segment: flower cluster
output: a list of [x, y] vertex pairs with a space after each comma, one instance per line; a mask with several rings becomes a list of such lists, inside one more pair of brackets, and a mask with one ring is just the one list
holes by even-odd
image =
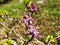
[[34, 3], [30, 1], [27, 5], [28, 6], [26, 6], [29, 11], [36, 13], [38, 13], [38, 9], [35, 3]]
[[35, 26], [33, 26], [33, 21], [32, 17], [29, 17], [28, 14], [24, 14], [23, 17], [22, 21], [25, 25], [26, 26], [26, 30], [30, 31], [29, 32], [29, 34], [34, 35], [34, 37], [38, 38], [39, 36], [38, 32]]

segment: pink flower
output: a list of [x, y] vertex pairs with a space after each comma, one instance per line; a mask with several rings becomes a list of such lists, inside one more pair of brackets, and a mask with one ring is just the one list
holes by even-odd
[[33, 23], [33, 21], [32, 17], [30, 17], [26, 20], [28, 21], [28, 25], [32, 25]]
[[35, 3], [32, 3], [31, 6], [31, 11], [34, 11], [32, 12], [38, 13], [38, 9]]
[[28, 17], [28, 15], [26, 14], [24, 14], [22, 19], [22, 23], [26, 24], [25, 25], [29, 24], [27, 25], [32, 25], [33, 24], [33, 20], [32, 17]]
[[30, 6], [29, 7], [27, 6], [28, 4], [26, 6], [28, 10], [28, 11], [36, 13], [38, 13], [38, 9], [35, 3], [32, 2]]
[[28, 18], [28, 14], [24, 13], [23, 16], [24, 19], [27, 19]]
[[33, 25], [29, 25], [28, 27], [27, 25], [27, 31], [28, 29], [29, 33], [34, 35], [34, 37], [38, 38], [39, 36], [39, 34], [37, 30]]
[[24, 13], [22, 20], [22, 23], [26, 24], [27, 23], [28, 15]]

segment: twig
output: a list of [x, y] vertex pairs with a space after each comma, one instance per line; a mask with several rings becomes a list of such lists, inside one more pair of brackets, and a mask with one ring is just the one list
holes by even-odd
[[54, 39], [54, 40], [58, 39], [59, 38], [60, 38], [60, 37], [57, 37], [55, 38]]
[[9, 28], [4, 24], [0, 22], [1, 25], [5, 28], [9, 30], [13, 30]]

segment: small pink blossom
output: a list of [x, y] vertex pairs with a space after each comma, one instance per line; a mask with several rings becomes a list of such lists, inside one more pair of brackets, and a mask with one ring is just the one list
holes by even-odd
[[33, 33], [36, 38], [39, 37], [39, 34], [36, 28], [32, 25], [30, 25], [29, 27], [28, 25], [28, 30], [32, 35]]
[[28, 15], [24, 13], [22, 20], [23, 21], [21, 22], [26, 24], [27, 23]]
[[33, 12], [37, 13], [38, 11], [38, 9], [35, 3], [32, 3], [31, 6], [31, 10], [32, 8]]

